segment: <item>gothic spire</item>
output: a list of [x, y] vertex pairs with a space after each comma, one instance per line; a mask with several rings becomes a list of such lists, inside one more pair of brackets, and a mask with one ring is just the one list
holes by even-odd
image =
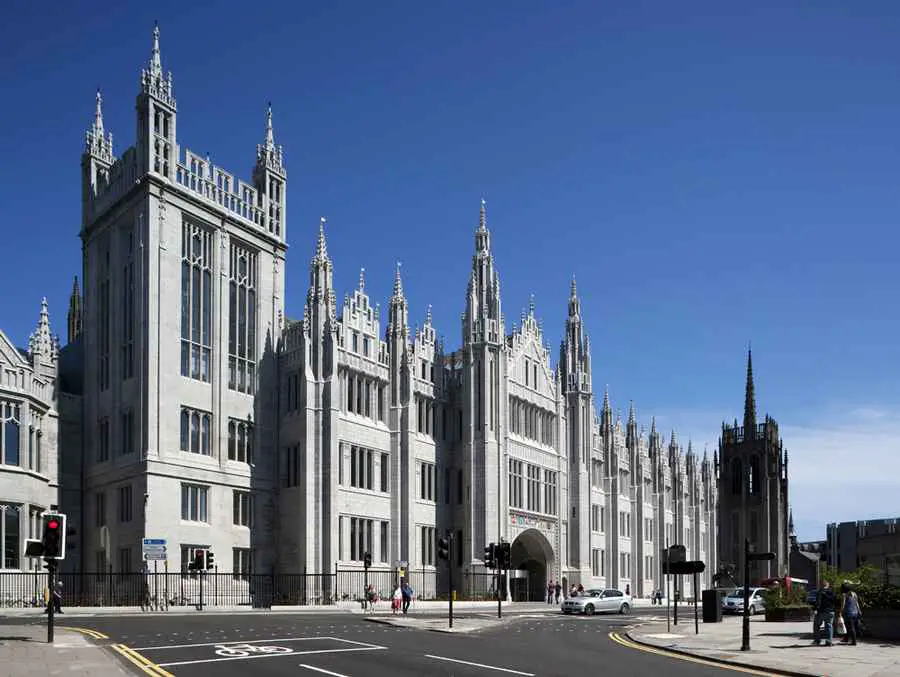
[[651, 420], [651, 436], [655, 436], [658, 435], [655, 416], [653, 416]]
[[149, 68], [150, 74], [156, 77], [162, 77], [162, 71], [159, 38], [160, 34], [158, 22], [154, 22], [154, 27], [152, 35], [152, 42], [151, 57], [149, 63]]
[[365, 269], [363, 266], [360, 270], [359, 279], [359, 291], [364, 294], [365, 290]]
[[489, 254], [490, 248], [490, 234], [487, 228], [486, 220], [486, 201], [482, 198], [480, 210], [479, 225], [476, 234], [476, 252], [480, 254]]
[[111, 131], [105, 139], [104, 136], [104, 126], [102, 108], [102, 95], [100, 89], [98, 88], [95, 99], [95, 107], [94, 120], [91, 127], [86, 134], [85, 152], [90, 153], [111, 165], [113, 161], [112, 138]]
[[399, 260], [396, 264], [394, 285], [393, 286], [393, 299], [403, 299], [404, 297], [401, 275], [401, 268], [402, 264]]
[[752, 351], [748, 346], [747, 363], [747, 369], [745, 389], [744, 428], [744, 439], [751, 439], [755, 437], [756, 421], [756, 407], [754, 381], [752, 367]]
[[82, 331], [82, 302], [78, 280], [78, 276], [75, 276], [72, 289], [67, 319], [67, 343], [72, 343], [79, 337]]
[[314, 263], [321, 263], [328, 260], [326, 241], [324, 229], [326, 223], [326, 219], [324, 216], [320, 218], [320, 224], [317, 243], [316, 254], [314, 261]]
[[264, 142], [257, 145], [257, 164], [258, 168], [264, 168], [285, 176], [285, 170], [283, 160], [283, 150], [281, 146], [276, 144], [274, 139], [272, 105], [270, 100], [267, 105], [266, 114], [266, 126], [264, 136]]
[[633, 400], [630, 401], [628, 420], [628, 425], [636, 425], [636, 416], [634, 404]]
[[143, 93], [150, 95], [170, 106], [173, 110], [177, 107], [173, 94], [173, 86], [171, 70], [164, 78], [161, 62], [160, 47], [160, 32], [158, 23], [154, 22], [152, 37], [151, 55], [146, 68], [142, 69], [141, 82]]
[[103, 137], [104, 131], [102, 107], [102, 96], [101, 91], [98, 87], [96, 94], [95, 109], [95, 114], [93, 127], [93, 131], [95, 135], [101, 138]]
[[266, 150], [274, 150], [275, 145], [272, 121], [272, 105], [270, 100], [267, 107], [266, 120], [265, 144]]

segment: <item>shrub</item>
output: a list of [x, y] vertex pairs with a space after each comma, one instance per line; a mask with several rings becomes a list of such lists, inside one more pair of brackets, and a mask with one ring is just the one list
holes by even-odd
[[767, 609], [800, 608], [809, 608], [806, 599], [806, 591], [801, 587], [793, 587], [790, 591], [781, 585], [776, 585], [764, 591], [764, 597]]

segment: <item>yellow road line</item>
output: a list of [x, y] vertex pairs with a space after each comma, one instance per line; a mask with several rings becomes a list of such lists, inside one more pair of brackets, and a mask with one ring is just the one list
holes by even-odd
[[171, 673], [165, 670], [154, 663], [138, 652], [123, 644], [113, 644], [112, 648], [143, 671], [153, 677], [175, 677]]
[[670, 651], [660, 648], [643, 645], [614, 632], [609, 634], [610, 639], [624, 647], [649, 653], [703, 665], [712, 666], [761, 677], [781, 677], [782, 673], [771, 672], [763, 670], [754, 669], [721, 661], [717, 661], [686, 655], [682, 653]]
[[86, 635], [95, 639], [109, 639], [108, 636], [98, 631], [92, 629], [76, 627], [66, 626], [58, 626], [58, 629], [62, 630], [66, 630], [78, 632]]

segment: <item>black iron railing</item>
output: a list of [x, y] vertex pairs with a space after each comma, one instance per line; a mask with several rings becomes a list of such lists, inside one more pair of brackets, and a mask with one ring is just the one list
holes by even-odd
[[[399, 582], [398, 571], [383, 569], [338, 569], [332, 573], [319, 574], [299, 573], [241, 574], [217, 572], [118, 573], [104, 572], [58, 573], [64, 607], [140, 607], [150, 609], [181, 607], [223, 607], [269, 608], [280, 606], [333, 605], [342, 602], [359, 602], [363, 601], [366, 581], [372, 585], [380, 599], [390, 599]], [[0, 608], [42, 607], [46, 600], [47, 571], [21, 572], [0, 571]], [[434, 569], [405, 571], [405, 578], [420, 601], [447, 599], [446, 581]], [[490, 573], [470, 572], [464, 575], [456, 598], [460, 600], [493, 600], [495, 581]]]

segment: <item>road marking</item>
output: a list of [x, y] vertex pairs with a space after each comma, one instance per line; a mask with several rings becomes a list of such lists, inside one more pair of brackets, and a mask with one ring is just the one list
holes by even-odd
[[520, 675], [524, 677], [534, 677], [534, 673], [529, 673], [507, 668], [493, 666], [457, 659], [426, 654], [425, 656], [429, 658], [477, 667], [512, 674]]
[[385, 649], [388, 647], [353, 647], [351, 648], [314, 650], [306, 651], [299, 651], [287, 653], [277, 653], [245, 656], [221, 658], [190, 660], [164, 663], [158, 664], [162, 667], [172, 667], [186, 665], [243, 660], [257, 659], [280, 656], [300, 656], [320, 654], [343, 653], [361, 651], [369, 651], [381, 649]]
[[300, 664], [300, 668], [301, 667], [317, 672], [328, 675], [332, 677], [349, 677], [343, 674], [334, 672], [306, 664]]
[[86, 635], [93, 638], [98, 639], [110, 639], [107, 635], [95, 630], [87, 628], [76, 627], [66, 626], [59, 626], [59, 630], [68, 630], [78, 632]]
[[152, 677], [174, 677], [172, 674], [155, 664], [135, 650], [123, 644], [113, 644], [112, 648], [143, 671]]
[[711, 666], [762, 677], [779, 677], [780, 673], [750, 668], [721, 661], [709, 660], [659, 648], [646, 646], [633, 641], [622, 636], [617, 633], [609, 633], [610, 639], [624, 647], [644, 652], [703, 665]]

